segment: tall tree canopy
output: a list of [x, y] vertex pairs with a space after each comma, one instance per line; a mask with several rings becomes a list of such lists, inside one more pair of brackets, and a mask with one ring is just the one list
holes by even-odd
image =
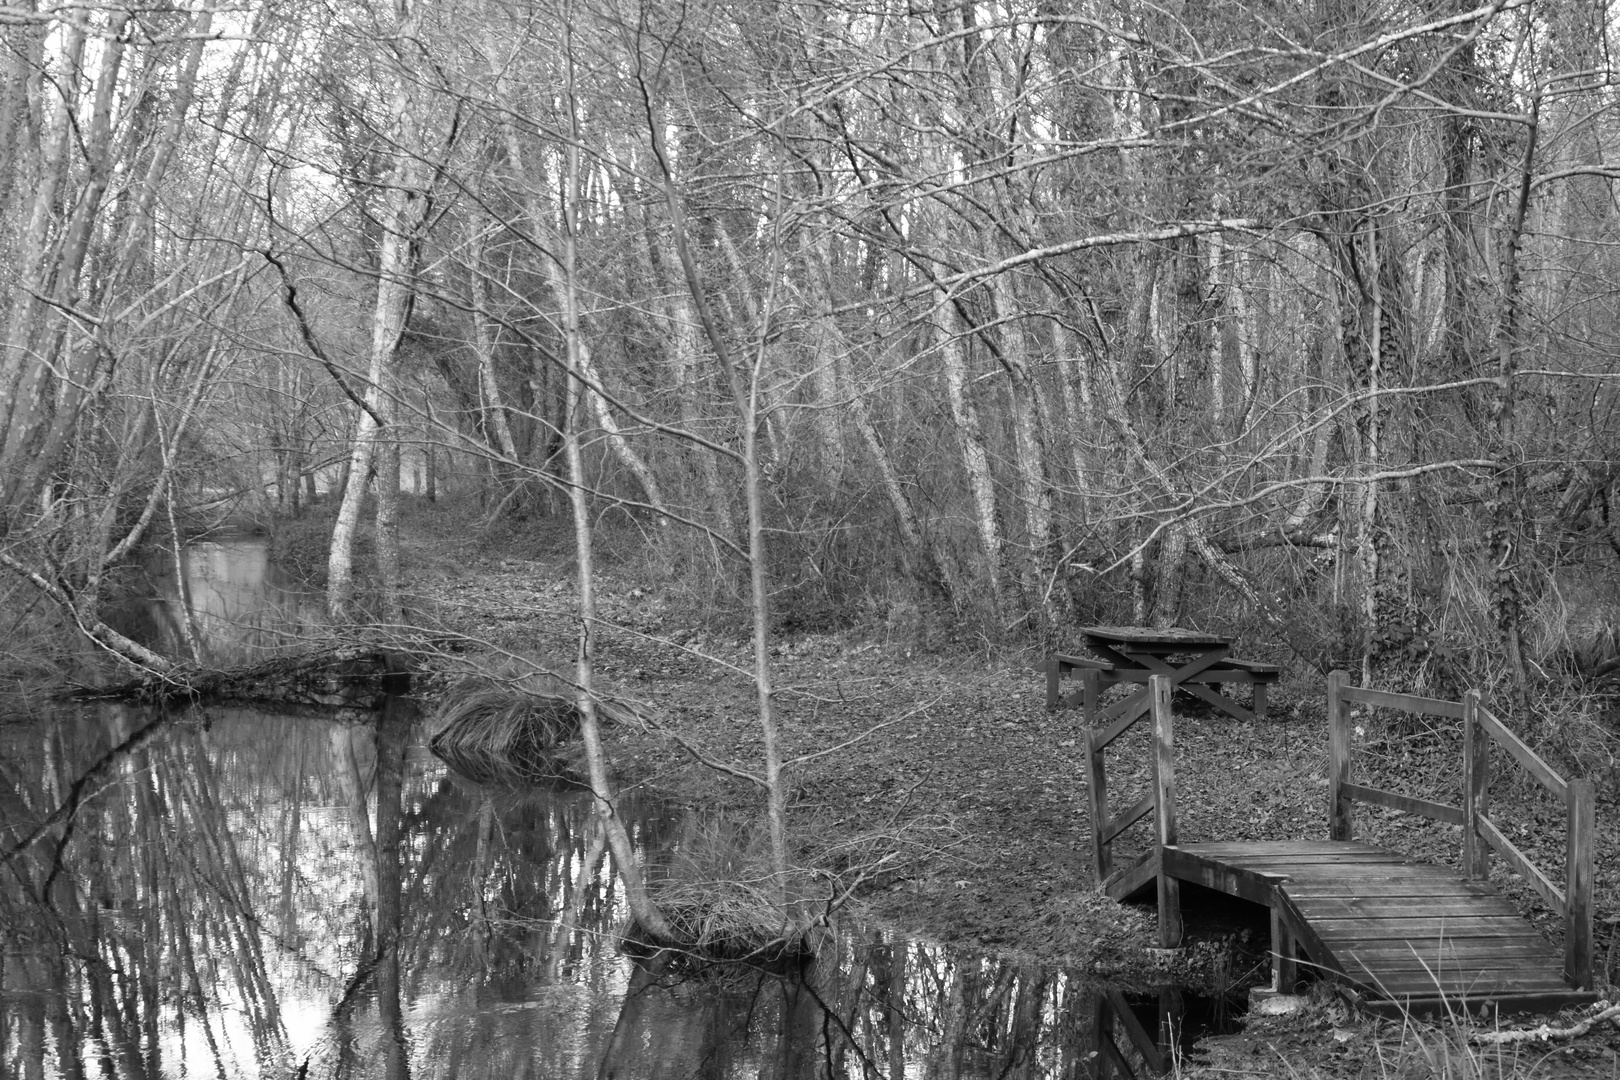
[[[316, 493], [343, 494], [330, 556], [333, 613], [355, 618], [351, 552], [367, 490], [376, 491], [384, 621], [403, 610], [388, 540], [397, 491], [453, 484], [482, 492], [489, 515], [559, 514], [578, 483], [594, 508], [620, 507], [662, 559], [771, 595], [778, 617], [810, 623], [867, 602], [939, 604], [988, 627], [1060, 641], [1076, 621], [1224, 621], [1258, 628], [1314, 664], [1349, 663], [1414, 686], [1505, 668], [1518, 682], [1570, 648], [1568, 627], [1611, 612], [1616, 362], [1613, 30], [1605, 6], [1569, 0], [1369, 4], [855, 3], [438, 3], [129, 7], [23, 0], [0, 9], [0, 563], [126, 660], [162, 666], [98, 618], [104, 576], [175, 512], [233, 496], [298, 513]], [[562, 450], [573, 423], [583, 458], [571, 473]]]

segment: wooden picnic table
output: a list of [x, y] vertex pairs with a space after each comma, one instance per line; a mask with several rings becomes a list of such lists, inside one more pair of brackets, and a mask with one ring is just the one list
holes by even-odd
[[[1054, 654], [1048, 665], [1048, 709], [1081, 704], [1084, 691], [1062, 692], [1062, 679], [1072, 671], [1097, 671], [1100, 688], [1128, 682], [1143, 688], [1130, 701], [1146, 693], [1147, 680], [1158, 673], [1169, 677], [1172, 683], [1240, 720], [1264, 719], [1266, 708], [1266, 686], [1281, 677], [1279, 667], [1231, 657], [1231, 638], [1174, 627], [1138, 627], [1094, 626], [1081, 628], [1082, 639], [1098, 659]], [[1215, 684], [1248, 683], [1253, 689], [1253, 709], [1246, 707], [1215, 688]], [[1122, 714], [1127, 706], [1122, 703], [1107, 710], [1105, 715], [1087, 718], [1088, 723]]]

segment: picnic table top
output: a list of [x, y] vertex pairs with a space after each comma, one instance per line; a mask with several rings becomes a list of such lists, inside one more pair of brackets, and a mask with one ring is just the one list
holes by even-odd
[[1125, 645], [1148, 650], [1213, 648], [1230, 645], [1232, 638], [1175, 627], [1092, 626], [1080, 628], [1086, 638], [1106, 644]]

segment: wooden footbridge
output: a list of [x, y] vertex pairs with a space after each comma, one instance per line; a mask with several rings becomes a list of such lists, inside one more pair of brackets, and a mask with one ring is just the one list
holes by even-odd
[[[1117, 900], [1158, 898], [1160, 946], [1176, 948], [1182, 939], [1181, 888], [1186, 882], [1263, 905], [1271, 912], [1273, 992], [1293, 991], [1302, 961], [1334, 981], [1352, 1003], [1373, 1012], [1426, 1012], [1491, 1004], [1503, 1010], [1547, 1010], [1592, 999], [1594, 789], [1590, 781], [1565, 781], [1482, 704], [1477, 690], [1456, 702], [1354, 687], [1343, 672], [1328, 676], [1329, 836], [1328, 840], [1178, 842], [1170, 676], [1154, 675], [1123, 702], [1099, 705], [1108, 676], [1095, 668], [1052, 661], [1053, 679], [1075, 670], [1083, 684], [1075, 700], [1085, 708], [1092, 855], [1098, 882]], [[1458, 722], [1464, 736], [1457, 804], [1438, 803], [1354, 782], [1349, 711], [1355, 705], [1393, 709]], [[1563, 803], [1567, 816], [1567, 852], [1562, 889], [1524, 854], [1490, 816], [1492, 750], [1496, 747]], [[1359, 803], [1389, 807], [1462, 827], [1461, 871], [1426, 863], [1352, 839], [1352, 806]], [[1105, 756], [1110, 745], [1144, 717], [1152, 720], [1151, 790], [1129, 808], [1111, 812]], [[1489, 857], [1494, 852], [1564, 918], [1564, 949], [1552, 946], [1488, 882]], [[1113, 848], [1121, 833], [1145, 819], [1155, 832], [1145, 851], [1116, 867]]]

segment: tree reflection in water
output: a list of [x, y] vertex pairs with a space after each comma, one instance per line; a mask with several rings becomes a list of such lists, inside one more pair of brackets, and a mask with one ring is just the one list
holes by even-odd
[[[738, 967], [701, 970], [682, 957], [632, 962], [617, 945], [626, 912], [611, 861], [584, 792], [489, 792], [458, 780], [425, 750], [414, 706], [399, 698], [365, 726], [220, 708], [161, 714], [114, 704], [88, 705], [0, 725], [0, 922], [0, 1057], [6, 1077], [418, 1077], [941, 1077], [1068, 1077], [1146, 1073], [1154, 1049], [1134, 1046], [1160, 1029], [1152, 1015], [1121, 1020], [1122, 996], [1061, 973], [885, 934], [844, 930], [809, 970], [778, 974]], [[683, 833], [676, 813], [645, 807], [635, 813], [635, 841], [655, 865]], [[1121, 1053], [1098, 1041], [1100, 1018]]]

